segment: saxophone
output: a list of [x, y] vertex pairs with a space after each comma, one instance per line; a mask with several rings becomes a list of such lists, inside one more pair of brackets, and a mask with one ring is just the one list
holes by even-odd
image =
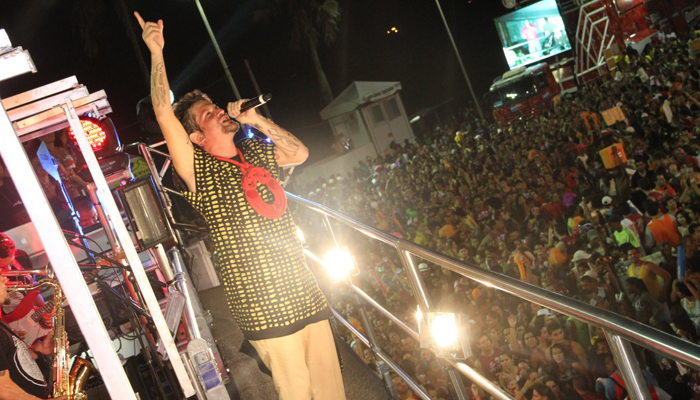
[[[28, 292], [37, 289], [48, 286], [54, 289], [54, 304], [53, 325], [55, 333], [53, 339], [53, 393], [52, 397], [67, 396], [69, 400], [87, 400], [87, 396], [83, 389], [91, 373], [96, 371], [95, 367], [88, 361], [77, 356], [72, 366], [68, 368], [71, 359], [65, 327], [65, 312], [63, 306], [64, 296], [60, 285], [54, 279], [48, 279], [34, 285], [19, 284], [7, 287], [8, 291]], [[13, 276], [30, 273], [34, 274], [36, 271], [8, 271], [2, 276]], [[51, 277], [50, 273], [45, 275]]]

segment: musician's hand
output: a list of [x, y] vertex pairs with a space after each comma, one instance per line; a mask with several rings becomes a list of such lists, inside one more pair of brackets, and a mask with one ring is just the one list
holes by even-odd
[[158, 20], [158, 22], [145, 22], [138, 12], [133, 12], [136, 18], [143, 31], [142, 37], [148, 48], [152, 54], [162, 52], [164, 47], [164, 39], [163, 32], [164, 24], [162, 20]]
[[54, 333], [53, 329], [45, 338], [33, 344], [31, 348], [34, 352], [46, 355], [50, 355], [54, 353], [53, 340], [52, 340]]
[[27, 332], [25, 331], [17, 330], [13, 330], [13, 331], [16, 335], [20, 337], [21, 340], [24, 340], [26, 338], [27, 334]]
[[255, 109], [249, 109], [242, 113], [240, 111], [241, 105], [250, 99], [242, 99], [235, 102], [229, 102], [226, 110], [229, 116], [233, 117], [239, 122], [243, 124], [250, 125], [254, 125], [261, 117]]
[[43, 327], [48, 328], [52, 328], [53, 326], [53, 314], [51, 313], [42, 313], [41, 318], [42, 316], [42, 320], [40, 323]]

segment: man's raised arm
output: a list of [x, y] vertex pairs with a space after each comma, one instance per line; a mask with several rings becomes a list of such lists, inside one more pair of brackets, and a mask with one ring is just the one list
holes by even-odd
[[178, 174], [187, 185], [190, 191], [194, 192], [196, 188], [194, 177], [194, 153], [193, 146], [186, 131], [175, 115], [170, 102], [170, 90], [165, 69], [163, 53], [164, 42], [163, 29], [163, 21], [153, 22], [145, 22], [138, 12], [134, 12], [135, 16], [143, 30], [142, 37], [151, 54], [151, 96], [155, 115], [164, 137], [175, 168]]
[[265, 135], [275, 144], [277, 160], [279, 166], [292, 165], [298, 165], [304, 162], [308, 158], [309, 152], [307, 147], [297, 138], [288, 131], [282, 128], [278, 125], [257, 113], [255, 109], [249, 109], [240, 114], [240, 107], [245, 102], [240, 100], [233, 103], [228, 103], [227, 110], [228, 114], [241, 123], [252, 126]]

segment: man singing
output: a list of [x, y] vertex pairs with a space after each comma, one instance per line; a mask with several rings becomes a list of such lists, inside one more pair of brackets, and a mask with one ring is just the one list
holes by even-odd
[[[152, 59], [151, 95], [156, 117], [167, 144], [175, 170], [176, 180], [181, 182], [183, 195], [207, 220], [219, 256], [228, 305], [240, 328], [272, 373], [273, 380], [281, 400], [314, 399], [345, 399], [339, 363], [328, 319], [331, 314], [327, 301], [306, 265], [294, 223], [286, 206], [286, 197], [277, 180], [279, 166], [303, 163], [308, 156], [308, 149], [293, 135], [252, 110], [240, 112], [244, 99], [228, 104], [227, 111], [236, 121], [198, 90], [185, 95], [172, 108], [169, 101], [169, 84], [165, 72], [163, 52], [164, 43], [163, 22], [146, 22], [135, 12]], [[234, 145], [233, 138], [239, 127], [239, 122], [253, 127], [268, 137], [271, 143], [251, 137]]]

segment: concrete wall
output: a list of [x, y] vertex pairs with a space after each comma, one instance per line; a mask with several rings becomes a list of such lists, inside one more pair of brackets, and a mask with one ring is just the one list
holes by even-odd
[[[370, 143], [359, 148], [355, 148], [348, 152], [342, 155], [330, 157], [305, 167], [298, 174], [296, 170], [292, 176], [292, 179], [296, 185], [302, 186], [314, 181], [319, 177], [329, 179], [330, 175], [340, 173], [345, 178], [347, 173], [352, 171], [354, 167], [357, 167], [359, 161], [364, 161], [368, 155], [373, 158], [377, 156], [376, 152], [373, 145]], [[299, 193], [300, 195], [304, 196], [308, 193]]]

